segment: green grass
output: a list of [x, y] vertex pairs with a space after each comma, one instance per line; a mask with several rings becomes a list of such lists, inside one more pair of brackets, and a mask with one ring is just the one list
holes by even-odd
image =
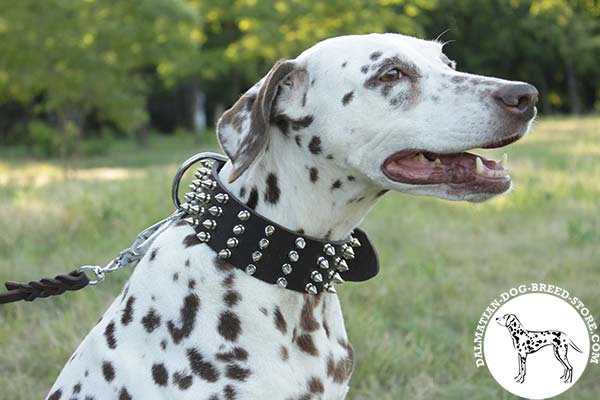
[[[368, 283], [344, 286], [340, 291], [350, 337], [355, 347], [357, 362], [349, 399], [511, 399], [484, 369], [475, 369], [472, 357], [472, 336], [481, 312], [492, 298], [504, 290], [520, 283], [539, 281], [558, 284], [584, 300], [599, 318], [600, 244], [600, 118], [548, 119], [537, 123], [531, 135], [508, 150], [515, 188], [512, 194], [481, 204], [458, 203], [394, 194], [386, 195], [363, 224], [380, 252], [382, 274]], [[57, 163], [31, 160], [9, 151], [0, 151], [0, 280], [28, 280], [64, 272], [84, 263], [103, 263], [131, 242], [139, 230], [172, 212], [169, 196], [171, 180], [178, 163], [197, 151], [216, 148], [213, 137], [199, 142], [188, 136], [168, 138], [152, 137], [148, 147], [141, 150], [129, 142], [117, 143], [109, 155], [80, 161], [81, 170], [65, 181]], [[124, 284], [130, 271], [115, 273], [102, 287], [51, 299], [0, 307], [0, 399], [42, 399], [69, 356]], [[560, 399], [596, 400], [600, 391], [599, 368], [589, 367], [577, 385]]]

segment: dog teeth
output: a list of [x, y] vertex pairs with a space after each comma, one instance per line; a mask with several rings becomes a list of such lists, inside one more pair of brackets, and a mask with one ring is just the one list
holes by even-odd
[[428, 161], [423, 154], [424, 153], [418, 153], [416, 157], [418, 161], [422, 162], [426, 162]]
[[482, 174], [484, 173], [486, 168], [485, 167], [480, 157], [477, 157], [476, 160], [476, 171], [478, 174]]
[[435, 165], [441, 165], [441, 162], [439, 158], [436, 158], [434, 162]]
[[504, 153], [498, 163], [502, 168], [506, 169], [508, 165], [508, 158], [507, 153]]

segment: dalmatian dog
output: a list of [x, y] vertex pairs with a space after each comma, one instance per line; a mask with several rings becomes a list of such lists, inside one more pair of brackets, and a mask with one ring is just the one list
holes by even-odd
[[518, 354], [519, 372], [515, 379], [519, 383], [523, 383], [525, 379], [527, 355], [534, 353], [544, 347], [551, 345], [556, 358], [564, 368], [564, 372], [561, 378], [566, 383], [572, 382], [573, 369], [567, 357], [568, 349], [570, 345], [576, 352], [583, 353], [565, 333], [557, 330], [541, 331], [535, 331], [525, 330], [515, 314], [505, 314], [504, 316], [496, 318], [497, 323], [502, 326], [507, 327], [516, 350]]
[[[292, 60], [280, 60], [223, 115], [217, 125], [218, 140], [230, 160], [219, 172], [228, 189], [256, 212], [300, 234], [340, 241], [358, 226], [377, 200], [389, 190], [454, 200], [482, 201], [509, 191], [511, 184], [505, 158], [496, 161], [465, 152], [473, 148], [498, 148], [524, 137], [536, 114], [537, 90], [529, 84], [458, 72], [440, 44], [394, 33], [336, 37], [320, 42]], [[178, 223], [161, 234], [135, 270], [124, 289], [72, 355], [48, 394], [48, 400], [165, 399], [223, 400], [264, 399], [345, 399], [354, 364], [354, 353], [347, 336], [337, 294], [308, 295], [261, 282], [216, 256], [215, 252], [196, 239], [192, 227]]]

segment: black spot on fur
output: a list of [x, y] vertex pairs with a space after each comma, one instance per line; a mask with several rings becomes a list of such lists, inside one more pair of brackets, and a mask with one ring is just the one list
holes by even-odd
[[301, 334], [296, 338], [296, 343], [300, 350], [312, 356], [318, 356], [319, 353], [314, 343], [312, 336], [309, 334]]
[[209, 382], [215, 382], [219, 379], [220, 375], [219, 371], [215, 368], [213, 364], [204, 360], [203, 356], [195, 349], [187, 349], [187, 356], [192, 372], [197, 375], [201, 378]]
[[114, 378], [115, 376], [115, 372], [113, 367], [111, 363], [105, 360], [102, 364], [102, 372], [104, 377], [107, 382], [111, 382]]
[[341, 65], [342, 68], [345, 68], [347, 66], [347, 62], [343, 62]]
[[331, 154], [328, 154], [326, 157], [326, 159], [331, 160], [335, 159], [333, 158], [335, 157]]
[[222, 282], [222, 286], [226, 288], [232, 288], [235, 281], [235, 275], [231, 273], [229, 274], [228, 274]]
[[354, 94], [354, 92], [352, 91], [345, 94], [342, 99], [342, 104], [345, 106], [351, 102], [349, 101], [352, 101]]
[[196, 285], [196, 281], [194, 279], [190, 279], [188, 282], [188, 288], [191, 290], [195, 289]]
[[383, 52], [377, 51], [371, 54], [369, 58], [371, 59], [369, 60], [375, 61], [379, 59], [381, 57], [382, 53]]
[[121, 320], [121, 323], [126, 326], [127, 325], [133, 320], [133, 306], [135, 302], [136, 298], [134, 296], [130, 296], [126, 302], [126, 306], [123, 312]]
[[176, 327], [173, 321], [168, 321], [167, 326], [170, 333], [175, 344], [177, 344], [190, 335], [195, 325], [196, 315], [200, 305], [200, 300], [196, 294], [192, 293], [184, 298], [184, 303], [180, 311], [180, 317], [181, 327]]
[[166, 350], [167, 345], [167, 341], [166, 340], [162, 340], [160, 344], [161, 348], [164, 350]]
[[150, 261], [154, 261], [157, 255], [159, 249], [158, 248], [154, 248], [151, 252], [150, 257]]
[[278, 186], [278, 180], [276, 175], [270, 172], [266, 179], [267, 189], [265, 193], [265, 201], [272, 204], [276, 204], [278, 202], [280, 194], [280, 190]]
[[335, 181], [334, 181], [331, 187], [331, 190], [339, 189], [342, 185], [342, 183], [339, 179]]
[[235, 388], [231, 385], [227, 385], [223, 390], [223, 393], [225, 400], [235, 400], [237, 395]]
[[290, 119], [283, 115], [278, 115], [272, 119], [272, 121], [286, 137], [289, 133], [289, 129]]
[[369, 69], [369, 65], [363, 65], [360, 70], [363, 74], [366, 74], [367, 73]]
[[296, 143], [298, 147], [301, 147], [301, 136], [296, 134], [294, 138]]
[[309, 171], [309, 175], [310, 181], [314, 183], [315, 182], [318, 180], [318, 169], [314, 167], [311, 167]]
[[191, 386], [193, 382], [193, 379], [192, 375], [188, 374], [187, 375], [185, 371], [181, 371], [179, 372], [175, 372], [173, 375], [173, 383], [181, 390], [187, 390]]
[[240, 197], [244, 197], [246, 193], [246, 188], [243, 186], [242, 186], [239, 193]]
[[161, 319], [154, 309], [150, 309], [146, 315], [142, 318], [142, 323], [146, 331], [149, 333], [153, 332], [156, 328], [160, 326], [161, 322]]
[[348, 181], [354, 181], [355, 179], [355, 177], [351, 175], [350, 175], [348, 176], [347, 177]]
[[221, 352], [216, 354], [216, 358], [221, 361], [227, 362], [236, 361], [246, 361], [248, 358], [248, 352], [244, 349], [240, 347], [234, 347], [233, 349], [227, 352]]
[[241, 381], [246, 381], [249, 376], [250, 376], [251, 372], [249, 369], [243, 368], [237, 364], [233, 363], [227, 365], [226, 371], [226, 375], [229, 379]]
[[292, 129], [295, 130], [299, 130], [307, 127], [311, 125], [314, 120], [314, 118], [312, 115], [308, 115], [296, 120], [291, 120]]
[[304, 234], [305, 232], [303, 228], [301, 228], [296, 231], [300, 234]]
[[239, 319], [236, 314], [230, 311], [225, 311], [220, 314], [219, 318], [218, 331], [221, 336], [230, 341], [236, 341], [238, 337], [241, 332], [241, 323]]
[[77, 394], [80, 393], [81, 389], [81, 383], [78, 382], [78, 383], [73, 386], [73, 394]]
[[256, 208], [258, 201], [258, 191], [255, 185], [251, 190], [249, 198], [246, 204], [248, 207], [254, 210]]
[[237, 291], [233, 290], [228, 290], [230, 291], [227, 291], [223, 298], [223, 299], [228, 306], [231, 307], [235, 306], [240, 300], [241, 299], [241, 295]]
[[218, 269], [223, 272], [231, 271], [234, 267], [231, 263], [218, 257], [215, 257], [214, 263], [217, 268]]
[[115, 349], [117, 346], [117, 340], [115, 336], [115, 325], [114, 321], [112, 321], [105, 327], [104, 334], [108, 347], [111, 349]]
[[266, 317], [268, 314], [268, 310], [264, 307], [260, 307], [259, 309]]
[[309, 151], [313, 154], [317, 155], [321, 153], [322, 151], [321, 145], [321, 141], [320, 137], [316, 136], [313, 136], [308, 146]]
[[184, 238], [183, 243], [186, 248], [196, 245], [202, 244], [198, 238], [197, 239], [196, 234], [192, 234], [188, 235]]
[[153, 365], [151, 370], [153, 379], [156, 384], [160, 386], [166, 386], [168, 383], [168, 378], [169, 378], [167, 369], [166, 368], [163, 363], [158, 363]]
[[175, 272], [172, 277], [173, 281], [178, 281], [179, 277], [179, 273]]
[[380, 197], [387, 193], [389, 191], [386, 189], [379, 191], [376, 196], [376, 197]]
[[132, 400], [132, 399], [131, 395], [130, 395], [125, 387], [123, 387], [120, 392], [119, 395], [119, 400]]
[[190, 259], [186, 259], [185, 263], [184, 264], [186, 268], [189, 268], [191, 264], [190, 261]]
[[62, 396], [62, 392], [61, 389], [58, 389], [48, 397], [48, 400], [60, 400]]
[[282, 334], [286, 334], [287, 332], [287, 323], [279, 307], [280, 306], [276, 306], [274, 312], [274, 322], [276, 327]]

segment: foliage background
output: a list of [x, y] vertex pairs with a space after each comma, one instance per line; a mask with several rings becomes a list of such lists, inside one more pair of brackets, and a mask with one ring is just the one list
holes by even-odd
[[[208, 99], [207, 109], [210, 125], [221, 111], [235, 101], [241, 92], [261, 77], [278, 58], [292, 58], [319, 40], [336, 35], [373, 32], [399, 32], [433, 40], [446, 31], [441, 40], [452, 42], [445, 47], [448, 55], [456, 60], [462, 70], [532, 82], [541, 90], [541, 113], [585, 113], [600, 109], [600, 69], [596, 65], [600, 57], [600, 2], [596, 0], [367, 0], [288, 1], [230, 0], [45, 0], [42, 7], [38, 0], [0, 0], [0, 144], [29, 144], [31, 150], [42, 155], [62, 154], [64, 159], [87, 152], [82, 140], [96, 138], [106, 145], [114, 136], [133, 135], [143, 142], [150, 129], [171, 133], [180, 128], [191, 128], [197, 89], [205, 92]], [[87, 153], [103, 149], [101, 145], [92, 147]]]

